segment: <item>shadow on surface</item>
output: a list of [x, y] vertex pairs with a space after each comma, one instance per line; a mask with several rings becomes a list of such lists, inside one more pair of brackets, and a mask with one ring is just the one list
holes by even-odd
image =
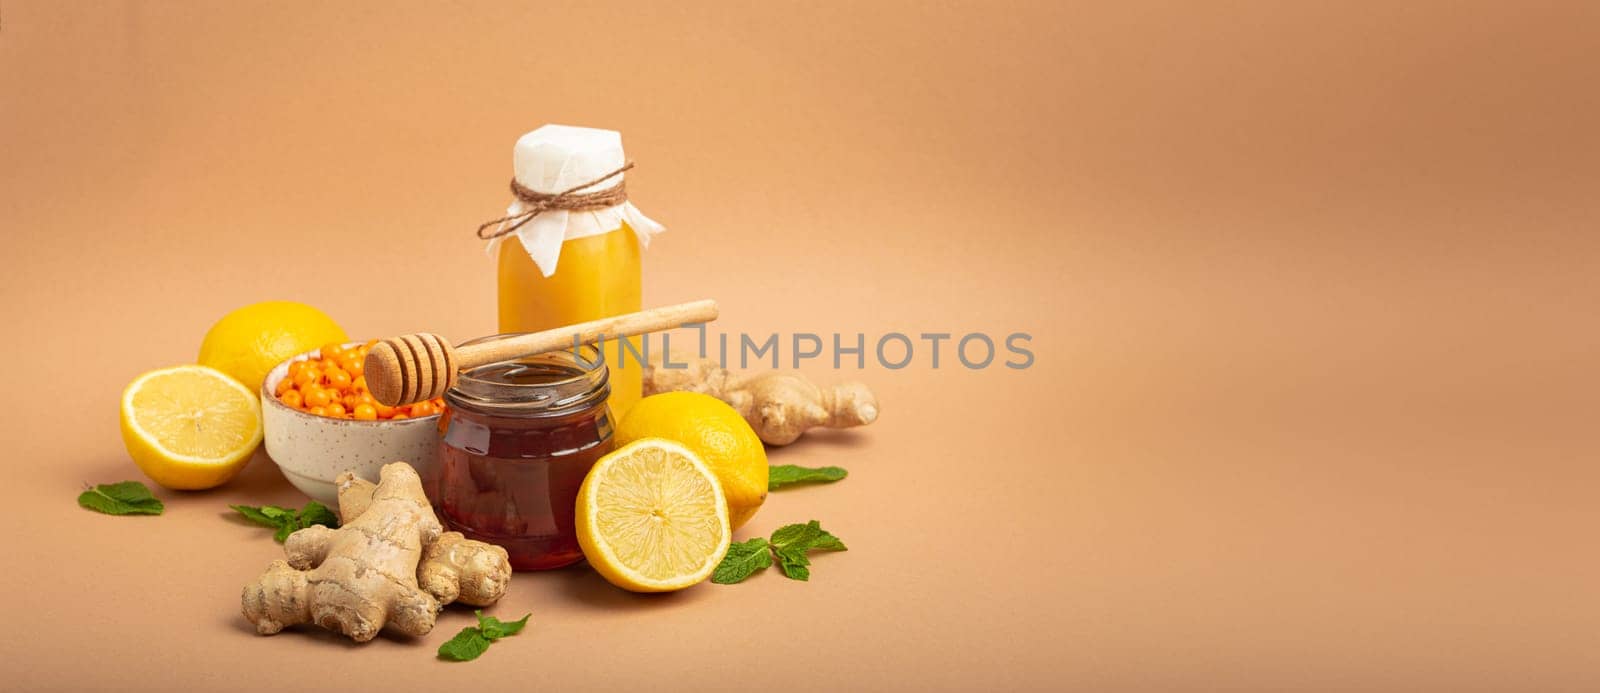
[[769, 460], [776, 459], [789, 455], [810, 451], [865, 448], [868, 443], [866, 432], [853, 429], [814, 429], [801, 436], [798, 440], [786, 446], [767, 446], [766, 450]]
[[556, 570], [533, 573], [541, 579], [554, 583], [560, 593], [584, 605], [601, 609], [661, 609], [689, 603], [696, 588], [679, 592], [644, 594], [626, 591], [611, 584], [584, 561], [572, 566]]
[[[372, 643], [359, 643], [339, 633], [310, 624], [303, 624], [291, 627], [271, 636], [265, 636], [258, 634], [255, 627], [242, 614], [235, 612], [226, 621], [227, 626], [233, 630], [255, 638], [282, 638], [309, 639], [330, 645], [341, 645], [349, 649], [359, 648]], [[416, 637], [395, 633], [387, 629], [383, 630], [372, 642], [382, 641], [402, 646], [431, 649], [437, 646], [428, 644], [440, 630], [436, 627], [434, 632], [424, 636]]]

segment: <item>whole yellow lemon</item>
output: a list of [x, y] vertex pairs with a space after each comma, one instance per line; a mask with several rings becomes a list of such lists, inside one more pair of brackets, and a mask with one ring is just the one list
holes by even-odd
[[768, 463], [762, 443], [752, 428], [731, 406], [707, 394], [681, 391], [651, 395], [635, 403], [617, 427], [614, 434], [619, 447], [644, 438], [664, 438], [678, 443], [694, 452], [717, 477], [726, 498], [731, 527], [736, 529], [751, 519], [763, 504], [768, 492]]
[[199, 351], [198, 363], [221, 371], [237, 380], [253, 392], [258, 393], [268, 372], [279, 363], [295, 355], [315, 349], [329, 343], [341, 343], [349, 341], [345, 331], [325, 313], [306, 304], [287, 301], [268, 301], [242, 307], [227, 314], [212, 326], [205, 336]]

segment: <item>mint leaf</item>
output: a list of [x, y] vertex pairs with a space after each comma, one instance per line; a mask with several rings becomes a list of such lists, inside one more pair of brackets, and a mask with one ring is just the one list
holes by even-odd
[[823, 529], [817, 521], [813, 520], [805, 524], [792, 524], [780, 528], [772, 534], [771, 543], [781, 571], [789, 578], [799, 580], [808, 580], [810, 573], [809, 568], [810, 562], [806, 552], [814, 550], [833, 550], [842, 551], [847, 549], [840, 539]]
[[771, 542], [778, 551], [788, 548], [796, 548], [803, 552], [822, 532], [820, 524], [814, 520], [804, 524], [792, 524], [781, 527], [773, 532], [771, 536]]
[[809, 569], [810, 561], [803, 551], [798, 551], [791, 549], [780, 549], [778, 553], [778, 560], [780, 569], [787, 578], [803, 581], [808, 581], [810, 573]]
[[298, 530], [292, 519], [280, 525], [274, 533], [274, 540], [279, 543], [285, 543], [288, 537]]
[[438, 658], [455, 661], [470, 661], [482, 655], [488, 648], [491, 642], [477, 627], [467, 627], [439, 647], [437, 652]]
[[792, 524], [780, 528], [773, 533], [771, 542], [774, 546], [775, 550], [781, 552], [787, 549], [797, 550], [802, 553], [811, 550], [847, 550], [842, 541], [827, 531], [822, 529], [817, 521], [813, 520], [806, 524]]
[[479, 622], [478, 626], [465, 628], [450, 640], [441, 645], [438, 650], [439, 658], [456, 661], [470, 661], [482, 655], [493, 641], [522, 632], [532, 614], [531, 613], [516, 621], [503, 622], [493, 616], [486, 616], [478, 609], [475, 613]]
[[526, 625], [531, 613], [516, 621], [508, 622], [503, 622], [493, 616], [484, 616], [481, 610], [475, 611], [479, 621], [479, 629], [484, 636], [491, 641], [520, 633]]
[[275, 529], [274, 539], [282, 544], [292, 532], [314, 525], [322, 525], [335, 528], [339, 526], [338, 518], [331, 510], [319, 502], [312, 499], [300, 511], [271, 505], [257, 507], [238, 505], [229, 506], [250, 521], [263, 526]]
[[274, 528], [278, 527], [280, 523], [261, 508], [239, 505], [228, 506], [250, 521], [259, 525]]
[[298, 513], [298, 528], [305, 528], [314, 525], [321, 525], [336, 528], [340, 525], [337, 515], [329, 508], [317, 501], [311, 500]]
[[808, 550], [823, 550], [844, 551], [848, 549], [842, 542], [842, 541], [827, 531], [823, 530], [811, 541]]
[[773, 532], [771, 536], [771, 542], [776, 550], [780, 551], [789, 547], [801, 547], [802, 552], [804, 546], [814, 539], [821, 530], [819, 523], [813, 520], [805, 524], [792, 524], [781, 527]]
[[292, 518], [295, 512], [293, 509], [270, 505], [260, 508], [261, 514], [273, 520], [276, 524], [280, 524], [287, 518]]
[[767, 540], [757, 536], [745, 542], [733, 543], [722, 561], [715, 570], [711, 578], [712, 582], [719, 584], [734, 584], [742, 581], [754, 573], [770, 566], [772, 562]]
[[152, 494], [148, 487], [137, 481], [125, 481], [113, 484], [101, 484], [85, 490], [78, 497], [77, 501], [80, 507], [111, 515], [160, 515], [164, 510], [164, 504]]
[[271, 505], [258, 507], [239, 505], [230, 505], [231, 508], [250, 521], [262, 526], [275, 529], [274, 539], [280, 543], [284, 542], [289, 534], [297, 529], [294, 510]]
[[840, 539], [820, 527], [820, 523], [814, 520], [807, 523], [786, 525], [774, 531], [769, 541], [757, 537], [744, 542], [731, 544], [727, 553], [712, 575], [712, 582], [720, 584], [733, 584], [743, 581], [755, 572], [767, 568], [776, 561], [784, 575], [795, 580], [808, 581], [810, 575], [808, 551], [817, 550], [848, 550]]
[[825, 483], [834, 482], [845, 478], [848, 474], [847, 470], [836, 466], [832, 466], [817, 468], [810, 468], [793, 465], [774, 465], [769, 467], [769, 490], [776, 490], [786, 486], [809, 483]]

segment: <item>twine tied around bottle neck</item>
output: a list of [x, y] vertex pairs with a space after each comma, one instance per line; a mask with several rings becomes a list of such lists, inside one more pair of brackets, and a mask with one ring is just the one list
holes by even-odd
[[[590, 211], [608, 208], [621, 204], [627, 200], [625, 181], [619, 182], [614, 186], [598, 191], [583, 193], [577, 191], [611, 179], [634, 167], [634, 162], [630, 162], [607, 174], [557, 193], [542, 193], [523, 186], [512, 176], [510, 187], [513, 195], [525, 205], [524, 211], [483, 223], [478, 228], [476, 234], [481, 240], [491, 240], [510, 234], [542, 213], [554, 210], [579, 211]], [[510, 223], [485, 235], [485, 231], [508, 222]]]

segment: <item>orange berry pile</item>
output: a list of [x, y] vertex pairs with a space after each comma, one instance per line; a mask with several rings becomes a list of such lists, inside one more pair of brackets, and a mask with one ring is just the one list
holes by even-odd
[[399, 407], [389, 407], [377, 402], [368, 390], [364, 372], [364, 360], [376, 339], [365, 344], [347, 348], [339, 344], [324, 345], [320, 351], [320, 358], [291, 362], [286, 377], [275, 387], [275, 395], [280, 402], [292, 408], [319, 416], [369, 421], [414, 418], [441, 413], [445, 407], [443, 399], [439, 398]]

